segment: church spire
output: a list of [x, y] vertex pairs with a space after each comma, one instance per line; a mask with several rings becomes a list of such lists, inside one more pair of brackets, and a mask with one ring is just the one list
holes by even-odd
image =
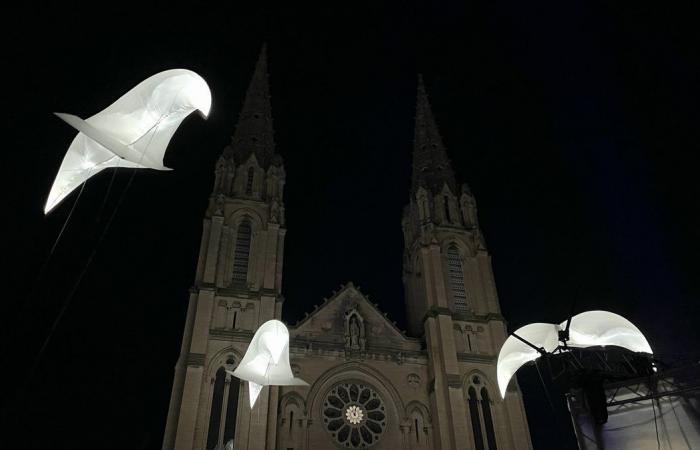
[[231, 144], [233, 156], [237, 165], [244, 162], [254, 153], [261, 167], [267, 168], [272, 161], [275, 153], [275, 148], [268, 79], [266, 45], [264, 44], [261, 50], [251, 82], [248, 89]]
[[418, 82], [413, 160], [412, 192], [416, 192], [419, 187], [423, 187], [434, 193], [441, 191], [445, 183], [455, 194], [457, 193], [455, 177], [430, 106], [429, 100], [423, 82], [422, 75], [418, 74]]

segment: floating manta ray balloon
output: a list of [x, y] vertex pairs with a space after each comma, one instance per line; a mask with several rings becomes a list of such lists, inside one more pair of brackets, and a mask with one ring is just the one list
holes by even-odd
[[277, 320], [270, 320], [261, 325], [253, 337], [247, 351], [239, 365], [233, 372], [227, 371], [228, 373], [248, 382], [249, 388], [250, 407], [253, 407], [261, 391], [263, 386], [270, 385], [280, 386], [299, 385], [309, 386], [305, 381], [294, 377], [289, 362], [289, 334], [285, 325]]
[[[618, 346], [636, 352], [652, 354], [652, 349], [643, 335], [637, 327], [622, 316], [607, 311], [588, 311], [572, 317], [569, 329], [569, 339], [565, 344], [570, 347]], [[500, 351], [497, 366], [497, 376], [499, 389], [503, 399], [509, 382], [518, 369], [528, 362], [535, 360], [541, 356], [539, 352], [512, 335], [507, 338]], [[559, 331], [565, 329], [567, 325], [566, 321], [559, 324], [535, 323], [524, 326], [512, 333], [527, 341], [545, 352], [550, 353], [560, 347], [559, 338]]]
[[66, 153], [50, 192], [44, 211], [48, 213], [77, 187], [89, 178], [107, 167], [149, 168], [159, 170], [170, 170], [163, 165], [164, 154], [170, 140], [182, 121], [193, 111], [198, 110], [207, 118], [211, 105], [211, 93], [204, 79], [194, 72], [183, 69], [173, 69], [156, 74], [140, 83], [104, 110], [85, 120], [71, 114], [55, 113], [60, 118], [79, 131]]

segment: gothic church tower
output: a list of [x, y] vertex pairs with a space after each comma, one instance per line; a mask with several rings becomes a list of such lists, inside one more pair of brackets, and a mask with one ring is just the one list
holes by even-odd
[[496, 364], [498, 351], [508, 334], [500, 311], [490, 257], [478, 224], [475, 199], [466, 184], [458, 185], [432, 112], [422, 79], [419, 78], [417, 101], [410, 201], [404, 212], [402, 223], [405, 243], [404, 258], [404, 282], [409, 333], [425, 338], [428, 354], [428, 371], [432, 380], [429, 389], [429, 400], [439, 449], [473, 448], [478, 449], [526, 449], [531, 447], [521, 396], [516, 384], [512, 383], [505, 401], [501, 400], [496, 387]]
[[246, 384], [226, 374], [241, 362], [255, 330], [265, 321], [281, 317], [281, 290], [285, 226], [283, 196], [285, 173], [280, 156], [275, 152], [265, 51], [263, 47], [233, 137], [216, 164], [214, 187], [205, 216], [195, 283], [191, 291], [180, 356], [176, 364], [163, 450], [306, 450], [325, 449], [422, 450], [526, 450], [532, 448], [517, 382], [512, 382], [506, 400], [501, 400], [496, 387], [496, 360], [499, 347], [506, 337], [505, 324], [499, 308], [490, 257], [478, 226], [475, 199], [465, 184], [459, 188], [421, 81], [418, 90], [411, 194], [402, 222], [405, 239], [404, 276], [409, 334], [403, 331], [351, 281], [341, 286], [296, 324], [290, 326], [290, 362], [294, 373], [310, 385], [266, 387], [251, 410]]
[[284, 240], [285, 235], [283, 193], [285, 173], [281, 157], [275, 153], [265, 48], [263, 48], [250, 84], [232, 141], [224, 150], [216, 165], [214, 188], [204, 220], [203, 231], [194, 287], [191, 291], [180, 357], [176, 364], [174, 381], [163, 446], [163, 450], [222, 449], [232, 438], [235, 449], [266, 449], [266, 442], [275, 442], [277, 407], [277, 389], [264, 389], [253, 411], [248, 411], [248, 389], [241, 389], [239, 380], [225, 373], [225, 369], [233, 369], [244, 355], [254, 331], [267, 320], [280, 318], [282, 302], [281, 290]]

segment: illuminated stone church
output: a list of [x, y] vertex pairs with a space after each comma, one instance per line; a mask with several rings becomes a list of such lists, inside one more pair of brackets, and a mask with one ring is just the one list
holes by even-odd
[[258, 449], [277, 450], [375, 449], [380, 450], [532, 449], [521, 393], [513, 381], [505, 401], [499, 397], [496, 382], [497, 351], [508, 334], [500, 309], [489, 254], [477, 222], [476, 203], [467, 185], [458, 185], [436, 124], [421, 79], [418, 87], [411, 187], [401, 223], [405, 241], [403, 276], [408, 330], [402, 331], [352, 283], [343, 286], [294, 326], [290, 326], [290, 357], [294, 373], [311, 385], [264, 388], [252, 411], [250, 407], [246, 384], [225, 373], [239, 363], [257, 327], [271, 318], [281, 319], [284, 239], [286, 234], [283, 195], [286, 174], [282, 159], [275, 151], [266, 57], [263, 49], [252, 78], [232, 141], [223, 151], [216, 165], [214, 186], [204, 223], [195, 281], [190, 296], [180, 357], [177, 361], [163, 445], [164, 450]]

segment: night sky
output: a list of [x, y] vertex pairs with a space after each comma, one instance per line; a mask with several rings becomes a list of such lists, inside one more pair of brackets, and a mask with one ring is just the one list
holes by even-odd
[[[575, 298], [577, 312], [603, 308], [622, 314], [640, 327], [661, 359], [678, 364], [700, 356], [698, 255], [700, 251], [698, 125], [700, 121], [700, 55], [694, 14], [664, 4], [617, 7], [605, 2], [464, 1], [362, 5], [356, 2], [329, 2], [323, 8], [243, 2], [220, 8], [195, 4], [180, 8], [169, 1], [116, 10], [72, 8], [64, 2], [7, 11], [4, 17], [15, 25], [4, 30], [3, 159], [5, 293], [2, 307], [3, 405], [3, 440], [29, 448], [160, 449], [171, 386], [200, 239], [203, 215], [212, 186], [215, 161], [232, 134], [261, 44], [267, 41], [276, 144], [285, 161], [287, 232], [284, 274], [284, 320], [292, 324], [346, 281], [353, 281], [402, 327], [405, 323], [403, 307], [401, 210], [408, 201], [417, 73], [423, 73], [437, 121], [459, 180], [468, 182], [477, 199], [481, 226], [492, 254], [501, 307], [511, 329], [533, 321], [558, 322], [565, 319]], [[159, 71], [179, 67], [195, 70], [208, 81], [214, 97], [209, 121], [192, 114], [174, 136], [165, 159], [172, 172], [140, 171], [130, 183], [131, 171], [105, 172], [89, 180], [54, 253], [47, 257], [77, 197], [75, 193], [46, 218], [42, 211], [49, 189], [75, 131], [51, 114], [55, 111], [92, 116], [143, 79]], [[536, 449], [562, 448], [534, 368], [525, 368], [520, 377]], [[73, 298], [34, 372], [33, 361], [67, 298]], [[70, 293], [95, 248], [94, 256], [74, 297]]]

